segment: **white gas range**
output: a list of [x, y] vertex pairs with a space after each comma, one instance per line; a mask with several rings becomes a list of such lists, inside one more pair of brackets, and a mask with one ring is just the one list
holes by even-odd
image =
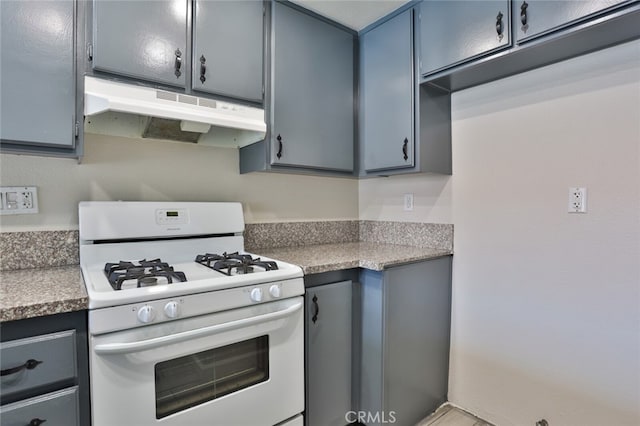
[[82, 202], [79, 207], [80, 229], [80, 262], [89, 298], [90, 375], [93, 425], [247, 425], [301, 424], [304, 405], [303, 363], [303, 282], [301, 269], [297, 266], [244, 252], [242, 206], [238, 203], [129, 202]]

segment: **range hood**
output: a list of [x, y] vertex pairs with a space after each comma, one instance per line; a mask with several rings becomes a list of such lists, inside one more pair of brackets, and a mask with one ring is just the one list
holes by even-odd
[[241, 147], [264, 139], [266, 132], [265, 118], [263, 109], [142, 86], [85, 76], [85, 101], [84, 105], [85, 123], [85, 132], [133, 137], [144, 137], [194, 142], [210, 145], [230, 147]]

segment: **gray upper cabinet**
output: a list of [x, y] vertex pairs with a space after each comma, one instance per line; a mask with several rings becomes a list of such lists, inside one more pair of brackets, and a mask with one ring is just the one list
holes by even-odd
[[518, 0], [514, 2], [514, 21], [517, 28], [517, 42], [520, 43], [536, 37], [578, 22], [583, 19], [598, 13], [607, 11], [618, 6], [632, 2], [627, 0]]
[[449, 67], [510, 46], [510, 0], [456, 1], [436, 0], [438, 1], [423, 1], [420, 5], [420, 24], [421, 58], [420, 73], [424, 75], [434, 73]]
[[359, 176], [400, 174], [422, 172], [451, 174], [451, 138], [450, 93], [436, 86], [425, 85], [419, 86], [417, 81], [418, 67], [415, 59], [418, 53], [415, 44], [419, 32], [416, 6], [402, 11], [360, 35], [359, 172]]
[[352, 33], [281, 3], [275, 2], [272, 10], [271, 71], [271, 140], [270, 161], [272, 165], [331, 170], [353, 171], [354, 111], [354, 37]]
[[192, 86], [195, 90], [261, 102], [263, 95], [263, 55], [264, 9], [262, 1], [250, 0], [220, 1], [210, 0], [197, 0], [193, 3], [195, 8], [192, 71]]
[[371, 171], [409, 167], [414, 167], [414, 91], [413, 60], [413, 10], [410, 9], [362, 35], [360, 39], [360, 148], [363, 155], [363, 166], [366, 171]]
[[28, 150], [28, 145], [35, 145], [37, 150], [56, 149], [72, 153], [76, 143], [76, 94], [74, 33], [75, 21], [75, 3], [68, 0], [44, 1], [24, 1], [2, 0], [0, 4], [1, 57], [0, 62], [0, 102], [2, 106], [0, 134], [4, 151], [8, 146], [15, 145], [17, 150]]
[[187, 0], [122, 1], [102, 0], [93, 0], [93, 56], [92, 69], [185, 88], [185, 65], [188, 61], [187, 38]]

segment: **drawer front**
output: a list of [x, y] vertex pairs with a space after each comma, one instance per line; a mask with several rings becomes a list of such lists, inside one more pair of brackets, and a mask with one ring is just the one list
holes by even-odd
[[27, 426], [30, 424], [41, 424], [38, 420], [45, 421], [45, 426], [74, 426], [79, 425], [78, 410], [78, 387], [74, 386], [63, 390], [5, 405], [0, 408], [0, 426]]
[[2, 373], [0, 380], [0, 391], [5, 396], [18, 392], [26, 391], [39, 386], [75, 378], [77, 366], [76, 358], [75, 329], [61, 332], [5, 342], [0, 343], [0, 362]]

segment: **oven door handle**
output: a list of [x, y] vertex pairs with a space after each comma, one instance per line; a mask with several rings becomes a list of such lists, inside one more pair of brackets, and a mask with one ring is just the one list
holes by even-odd
[[286, 317], [294, 313], [302, 308], [302, 303], [298, 303], [282, 310], [270, 313], [221, 324], [196, 329], [170, 335], [134, 342], [97, 344], [94, 349], [96, 354], [119, 354], [137, 352], [161, 347], [169, 344], [173, 344], [200, 337], [212, 335], [253, 325]]

